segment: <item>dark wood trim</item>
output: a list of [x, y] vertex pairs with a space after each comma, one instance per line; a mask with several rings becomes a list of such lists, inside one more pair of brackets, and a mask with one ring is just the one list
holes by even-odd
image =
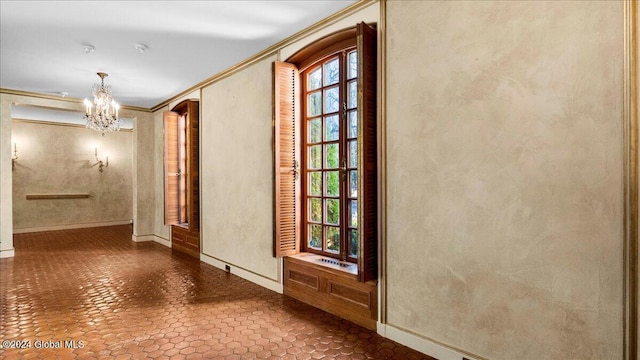
[[29, 200], [53, 199], [74, 199], [89, 198], [91, 194], [85, 193], [80, 193], [76, 194], [30, 194], [26, 195], [26, 199]]
[[187, 254], [195, 258], [199, 259], [200, 253], [200, 236], [199, 232], [195, 231], [191, 231], [187, 226], [177, 225], [171, 225], [171, 246], [172, 250], [176, 250]]
[[378, 232], [378, 245], [379, 283], [379, 311], [378, 318], [381, 324], [387, 324], [387, 288], [386, 284], [387, 274], [387, 250], [386, 246], [387, 232], [387, 216], [386, 212], [387, 206], [387, 175], [386, 156], [387, 152], [386, 139], [387, 118], [386, 111], [386, 96], [387, 92], [386, 83], [386, 32], [387, 0], [380, 0], [380, 14], [378, 30], [379, 39], [377, 75], [378, 95], [377, 109], [378, 119], [378, 143], [379, 147], [378, 152], [378, 209], [379, 213]]
[[344, 271], [333, 269], [293, 257], [285, 257], [284, 262], [284, 285], [283, 290], [285, 295], [292, 297], [313, 306], [372, 330], [376, 331], [377, 315], [377, 281], [372, 281], [364, 283], [358, 281], [357, 276]]
[[358, 155], [359, 159], [358, 168], [358, 189], [359, 203], [358, 212], [359, 240], [358, 265], [360, 281], [365, 282], [378, 278], [378, 220], [377, 133], [377, 42], [376, 29], [363, 22], [357, 25], [358, 77]]
[[322, 38], [305, 47], [292, 55], [287, 60], [287, 62], [295, 64], [298, 68], [300, 72], [304, 71], [310, 66], [322, 59], [330, 56], [342, 51], [343, 49], [356, 46], [356, 27], [352, 27], [344, 30], [337, 31]]
[[183, 172], [184, 180], [183, 185], [186, 190], [186, 205], [185, 210], [186, 214], [179, 214], [178, 221], [171, 222], [171, 241], [172, 249], [188, 254], [199, 259], [200, 249], [200, 213], [199, 190], [199, 100], [187, 99], [174, 106], [171, 112], [167, 112], [167, 114], [175, 114], [176, 118], [184, 116], [185, 121], [185, 138], [186, 158], [185, 169], [179, 169]]
[[638, 1], [626, 1], [625, 6], [625, 75], [624, 122], [625, 139], [624, 184], [625, 191], [624, 216], [624, 282], [624, 360], [638, 360], [638, 275], [639, 224], [638, 203], [638, 164], [639, 160], [638, 145], [639, 130], [638, 118], [639, 114], [638, 103], [639, 89], [638, 64]]

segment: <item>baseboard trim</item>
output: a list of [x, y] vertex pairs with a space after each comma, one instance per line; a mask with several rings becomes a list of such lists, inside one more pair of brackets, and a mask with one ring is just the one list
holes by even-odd
[[6, 250], [0, 250], [0, 258], [11, 258], [15, 256], [15, 250], [13, 249], [8, 249]]
[[133, 235], [132, 233], [132, 241], [137, 242], [143, 242], [154, 241], [154, 235]]
[[132, 241], [137, 242], [148, 242], [150, 241], [158, 243], [167, 247], [171, 247], [171, 242], [168, 240], [153, 234], [148, 234], [150, 235], [132, 235]]
[[483, 360], [483, 358], [473, 355], [457, 351], [444, 345], [414, 334], [407, 331], [388, 324], [382, 324], [378, 322], [377, 325], [377, 333], [382, 336], [430, 356], [440, 360], [461, 360], [465, 359], [472, 360]]
[[226, 266], [230, 266], [230, 271], [231, 273], [256, 284], [281, 294], [283, 293], [283, 285], [275, 281], [256, 274], [250, 271], [241, 268], [231, 264], [226, 263], [218, 259], [212, 257], [202, 253], [200, 255], [200, 260], [219, 269], [226, 271]]
[[16, 228], [13, 229], [13, 233], [16, 234], [36, 232], [51, 231], [64, 230], [84, 228], [99, 227], [109, 226], [124, 225], [131, 224], [131, 220], [118, 220], [120, 221], [98, 222], [92, 223], [74, 224], [58, 225], [37, 227], [16, 229]]
[[170, 241], [167, 239], [160, 237], [156, 235], [153, 235], [153, 241], [160, 244], [165, 246], [171, 248], [171, 241]]

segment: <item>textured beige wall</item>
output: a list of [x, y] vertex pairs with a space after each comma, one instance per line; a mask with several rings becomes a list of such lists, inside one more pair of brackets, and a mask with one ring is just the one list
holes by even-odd
[[[132, 219], [132, 132], [107, 133], [104, 137], [100, 133], [85, 128], [14, 121], [12, 125], [12, 140], [17, 143], [19, 159], [13, 172], [13, 216], [14, 230], [63, 225], [75, 225], [114, 221], [126, 221]], [[25, 200], [25, 194], [50, 194], [52, 193], [90, 193], [90, 198], [83, 199]], [[104, 161], [107, 154], [109, 158], [109, 166], [100, 174], [95, 159], [95, 147], [97, 147], [99, 158]]]
[[[34, 106], [83, 112], [84, 108], [82, 102], [71, 99], [53, 99], [1, 93], [0, 97], [1, 103], [0, 120], [1, 124], [0, 141], [0, 176], [2, 185], [0, 191], [0, 201], [2, 205], [0, 212], [0, 250], [13, 249], [13, 222], [13, 195], [12, 186], [15, 173], [11, 171], [10, 152], [13, 122], [11, 118], [11, 105]], [[120, 169], [128, 169], [130, 174], [133, 170], [133, 150], [147, 164], [146, 159], [151, 157], [150, 151], [154, 146], [148, 146], [149, 143], [153, 144], [152, 138], [153, 134], [152, 113], [124, 108], [120, 112], [121, 116], [134, 119], [135, 126], [141, 126], [142, 132], [136, 136], [131, 133], [123, 134], [131, 139], [126, 147], [110, 151], [110, 161], [118, 161], [121, 151], [124, 162], [117, 163]], [[140, 181], [140, 188], [133, 192], [132, 187], [135, 183], [129, 174], [128, 183], [128, 188], [122, 189], [132, 199], [119, 211], [123, 216], [117, 220], [127, 220], [133, 218], [136, 223], [144, 224], [146, 232], [152, 222], [154, 204], [152, 191], [147, 190], [148, 184]], [[137, 169], [137, 176], [142, 179], [154, 179], [153, 166], [144, 165]], [[19, 145], [19, 166], [26, 165], [23, 161], [27, 154], [27, 149]], [[71, 192], [77, 188], [75, 183], [64, 183], [63, 190]], [[100, 216], [99, 222], [108, 221], [115, 221], [104, 216]], [[116, 168], [116, 162], [102, 173]], [[82, 134], [92, 134], [88, 129], [81, 129], [88, 131]], [[69, 143], [80, 141], [72, 138]], [[93, 155], [89, 147], [87, 155]], [[119, 183], [122, 181], [117, 179], [113, 183]], [[82, 215], [79, 219], [85, 219]], [[75, 221], [74, 225], [81, 221]]]
[[154, 135], [155, 131], [153, 114], [149, 113], [140, 113], [134, 119], [133, 146], [128, 149], [133, 152], [133, 218], [134, 222], [133, 231], [133, 236], [148, 236], [154, 234], [154, 219], [156, 204], [156, 199], [154, 189], [150, 184], [154, 184], [155, 176], [155, 164], [152, 156], [155, 144], [155, 139]]
[[387, 47], [388, 236], [387, 311], [389, 324], [490, 359], [620, 359], [622, 348], [622, 114], [623, 2], [479, 2], [388, 1]]
[[154, 180], [154, 196], [156, 206], [154, 210], [154, 235], [162, 238], [166, 240], [170, 240], [170, 226], [165, 226], [164, 223], [164, 135], [163, 112], [168, 111], [168, 107], [166, 107], [153, 113], [154, 131], [154, 146], [153, 157], [155, 177]]
[[262, 60], [244, 70], [204, 88], [202, 92], [201, 117], [201, 210], [201, 232], [203, 253], [273, 280], [279, 280], [279, 262], [272, 256], [273, 236], [273, 179], [272, 122], [272, 63], [276, 58], [272, 56]]
[[11, 127], [12, 123], [11, 118], [11, 105], [12, 97], [5, 94], [0, 94], [0, 256], [13, 251], [13, 239], [12, 200], [12, 179], [9, 175], [11, 172]]

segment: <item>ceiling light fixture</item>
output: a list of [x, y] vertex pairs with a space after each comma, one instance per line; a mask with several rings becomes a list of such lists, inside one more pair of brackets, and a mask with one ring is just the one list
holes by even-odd
[[83, 45], [85, 54], [93, 53], [95, 51], [95, 47], [93, 45], [85, 43], [81, 44]]
[[94, 97], [93, 102], [91, 102], [85, 98], [84, 103], [86, 107], [86, 113], [84, 117], [86, 121], [86, 127], [98, 131], [102, 131], [102, 136], [107, 131], [119, 131], [121, 122], [118, 116], [119, 105], [113, 100], [111, 93], [111, 86], [104, 86], [104, 78], [108, 76], [108, 74], [101, 72], [96, 73], [102, 79], [100, 84], [94, 84], [92, 93]]
[[140, 53], [144, 53], [149, 47], [146, 44], [138, 43], [134, 45], [134, 48], [140, 52]]

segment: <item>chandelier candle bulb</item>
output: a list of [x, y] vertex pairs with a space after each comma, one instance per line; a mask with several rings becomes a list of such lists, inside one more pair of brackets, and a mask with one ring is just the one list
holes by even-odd
[[89, 116], [91, 112], [91, 102], [86, 98], [85, 97], [84, 102], [86, 109], [86, 115]]

